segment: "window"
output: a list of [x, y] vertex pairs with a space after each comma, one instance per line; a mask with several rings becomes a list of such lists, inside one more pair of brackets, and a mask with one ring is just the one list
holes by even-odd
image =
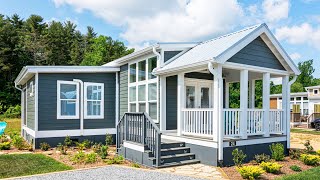
[[303, 97], [303, 100], [308, 100], [308, 97]]
[[150, 57], [152, 58], [145, 59], [129, 65], [129, 79], [130, 77], [129, 86], [129, 103], [128, 107], [130, 112], [147, 112], [153, 120], [157, 120], [158, 106], [158, 101], [157, 97], [158, 89], [157, 77], [151, 74], [153, 70], [157, 65], [157, 57]]
[[69, 81], [57, 81], [57, 119], [78, 119], [79, 117], [79, 84], [75, 82]]
[[104, 84], [102, 83], [98, 83], [84, 82], [84, 118], [87, 119], [103, 119], [104, 117]]
[[34, 96], [34, 85], [32, 80], [29, 85], [30, 91], [29, 95], [32, 96]]
[[301, 97], [296, 97], [296, 100], [301, 100]]
[[318, 89], [314, 89], [313, 92], [316, 96], [319, 92], [318, 93], [319, 90]]

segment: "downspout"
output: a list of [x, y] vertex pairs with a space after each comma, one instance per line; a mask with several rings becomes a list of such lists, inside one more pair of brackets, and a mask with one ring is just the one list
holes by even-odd
[[[159, 54], [156, 50], [157, 46], [153, 46], [152, 50], [153, 52], [157, 57], [157, 66], [156, 68], [160, 67], [161, 56], [160, 53]], [[158, 87], [159, 92], [158, 90], [157, 97], [157, 110], [160, 106], [160, 104], [162, 104], [164, 99], [162, 97], [160, 100], [159, 96], [161, 88], [160, 87], [160, 91]], [[159, 120], [159, 125], [160, 123], [160, 113], [161, 112], [157, 111], [157, 116]], [[157, 80], [158, 82], [157, 83], [159, 88], [160, 82], [160, 78], [161, 77], [157, 76], [158, 80]], [[161, 111], [162, 111], [161, 107], [160, 110]]]
[[[221, 166], [222, 165], [223, 157], [223, 130], [221, 122], [223, 121], [222, 118], [222, 112], [220, 111], [218, 111], [219, 115], [218, 116], [220, 120], [218, 123], [218, 156], [218, 162]], [[221, 82], [223, 81], [222, 76], [223, 75], [214, 70], [213, 65], [212, 67], [212, 62], [209, 62], [208, 65], [208, 69], [213, 76], [218, 78], [218, 81]], [[222, 100], [222, 94], [218, 94], [219, 99]], [[220, 86], [221, 89], [222, 88], [220, 83], [218, 83], [218, 90]], [[213, 108], [217, 108], [219, 107], [215, 107]], [[220, 92], [215, 92], [218, 93]], [[219, 104], [221, 104], [220, 102]]]
[[290, 100], [291, 85], [296, 81], [297, 77], [297, 75], [295, 75], [292, 80], [288, 82], [287, 97], [287, 113], [286, 111], [287, 115], [287, 129], [286, 127], [287, 131], [286, 133], [287, 135], [287, 148], [290, 148], [290, 103], [288, 103], [289, 98]]
[[73, 79], [73, 81], [79, 83], [80, 85], [80, 104], [79, 102], [80, 106], [80, 135], [82, 136], [84, 135], [83, 131], [84, 123], [84, 90], [83, 81], [79, 79]]

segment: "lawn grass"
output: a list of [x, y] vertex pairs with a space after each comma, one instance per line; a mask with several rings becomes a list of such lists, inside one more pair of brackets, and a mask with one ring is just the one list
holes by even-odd
[[73, 168], [69, 166], [68, 166], [42, 154], [15, 154], [13, 155], [0, 155], [0, 178], [5, 178], [22, 176], [29, 175], [44, 173], [59, 171], [69, 170]]
[[319, 179], [320, 171], [320, 166], [318, 167], [316, 167], [302, 172], [297, 174], [289, 175], [283, 177], [278, 179], [279, 180], [314, 180]]
[[313, 128], [312, 130], [306, 129], [291, 129], [291, 132], [294, 133], [300, 133], [307, 134], [320, 135], [320, 131], [315, 131]]
[[15, 131], [16, 132], [19, 134], [20, 134], [21, 128], [21, 119], [19, 118], [3, 118], [1, 119], [0, 120], [1, 121], [3, 121], [7, 122], [7, 126], [5, 130], [5, 133], [8, 134], [9, 134]]

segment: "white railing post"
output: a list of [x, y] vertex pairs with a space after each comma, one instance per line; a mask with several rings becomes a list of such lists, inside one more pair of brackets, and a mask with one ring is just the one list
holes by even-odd
[[177, 135], [180, 136], [181, 136], [183, 125], [183, 114], [182, 109], [183, 109], [185, 105], [185, 101], [184, 99], [185, 95], [184, 78], [184, 73], [180, 73], [179, 75], [178, 73], [178, 89], [177, 106]]
[[266, 137], [270, 137], [269, 124], [270, 118], [269, 120], [270, 112], [269, 114], [270, 110], [270, 73], [264, 73], [263, 76], [263, 108], [265, 112], [264, 115], [264, 120], [263, 118], [264, 124], [263, 122], [264, 135], [262, 136]]
[[248, 100], [248, 70], [241, 70], [240, 73], [240, 107], [241, 111], [240, 124], [240, 130], [242, 139], [247, 139], [247, 118]]

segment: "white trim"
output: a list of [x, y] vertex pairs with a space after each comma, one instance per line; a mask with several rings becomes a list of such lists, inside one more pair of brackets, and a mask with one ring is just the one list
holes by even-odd
[[281, 70], [274, 69], [262, 67], [250, 65], [236, 63], [230, 62], [226, 62], [223, 64], [223, 68], [234, 69], [238, 70], [242, 70], [247, 69], [249, 71], [261, 73], [267, 73], [267, 72], [272, 74], [281, 75], [289, 75], [289, 72]]
[[185, 106], [185, 99], [184, 101], [185, 93], [185, 86], [184, 73], [179, 73], [177, 79], [177, 86], [178, 84], [177, 91], [177, 135], [180, 136], [181, 136], [183, 127], [183, 115], [182, 110]]
[[120, 99], [119, 94], [119, 82], [120, 84], [119, 77], [119, 72], [116, 72], [116, 95], [115, 99], [116, 97], [115, 102], [116, 100], [115, 117], [116, 115], [115, 119], [116, 121], [115, 126], [116, 128], [119, 121], [119, 112], [120, 114], [119, 109], [119, 97]]
[[161, 137], [163, 139], [177, 141], [184, 142], [186, 143], [198, 145], [206, 147], [218, 148], [218, 143], [213, 141], [200, 140], [187, 138], [181, 136], [177, 137], [179, 136], [172, 136], [163, 134]]
[[[65, 81], [57, 80], [57, 119], [79, 119], [79, 103], [80, 99], [79, 95], [79, 83], [72, 81]], [[75, 101], [76, 103], [75, 111], [75, 115], [73, 116], [62, 116], [61, 113], [61, 107], [60, 90], [60, 85], [63, 84], [76, 85], [77, 97]]]
[[29, 84], [31, 91], [29, 94], [30, 97], [33, 97], [34, 95], [34, 81], [30, 81]]
[[124, 141], [123, 144], [124, 147], [134, 150], [141, 152], [145, 152], [143, 151], [145, 150], [143, 145], [135, 143], [127, 142], [129, 141]]
[[[247, 120], [248, 102], [248, 70], [241, 70], [240, 73], [240, 107], [241, 111], [240, 118], [240, 127], [241, 137], [242, 139], [246, 139], [248, 138], [247, 131]], [[268, 97], [269, 99], [269, 96]]]
[[39, 75], [40, 74], [36, 73], [35, 78], [35, 129], [34, 127], [35, 131], [38, 131], [38, 90], [39, 86], [38, 88], [39, 82]]
[[22, 129], [26, 131], [27, 133], [35, 138], [36, 133], [35, 132], [35, 131], [31, 129], [26, 126], [22, 126]]
[[[104, 83], [85, 82], [84, 82], [84, 110], [84, 119], [104, 119]], [[100, 86], [101, 88], [101, 99], [99, 100], [88, 100], [87, 95], [87, 90], [88, 86]], [[88, 115], [87, 107], [88, 105], [88, 101], [100, 101], [100, 115]]]
[[263, 104], [264, 113], [263, 124], [263, 130], [264, 132], [263, 137], [268, 137], [270, 136], [269, 125], [270, 121], [269, 117], [270, 107], [270, 73], [264, 73], [263, 76], [263, 98], [262, 96]]
[[161, 131], [165, 131], [166, 129], [166, 78], [165, 76], [161, 76], [160, 79], [160, 98], [159, 96], [160, 102], [160, 129]]
[[[81, 136], [81, 130], [79, 129], [75, 130], [53, 130], [41, 131], [37, 131], [36, 136], [36, 138], [40, 138], [57, 137], [74, 136]], [[83, 132], [83, 136], [98, 135], [112, 134], [116, 134], [116, 128], [107, 128], [103, 129], [84, 129]]]
[[[251, 145], [255, 145], [267, 143], [274, 143], [288, 140], [286, 138], [286, 136], [282, 136], [280, 137], [275, 137], [261, 138], [253, 139], [239, 140], [235, 140], [236, 142], [236, 146], [242, 146]], [[229, 141], [225, 141], [223, 144], [223, 147], [232, 147], [230, 146], [229, 145]]]

